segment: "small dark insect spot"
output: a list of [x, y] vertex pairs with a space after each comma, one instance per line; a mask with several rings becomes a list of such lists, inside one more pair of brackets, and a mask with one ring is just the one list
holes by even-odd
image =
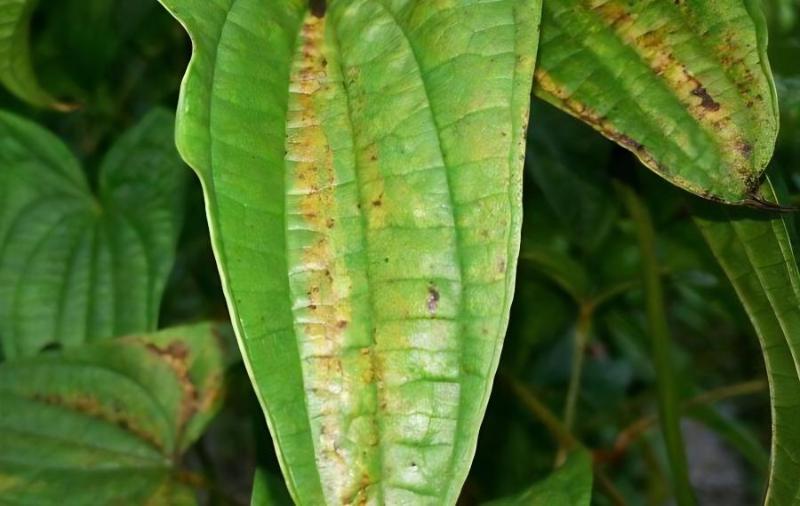
[[320, 18], [324, 17], [326, 10], [326, 4], [325, 0], [310, 0], [310, 6], [311, 12], [315, 17]]
[[62, 347], [61, 343], [55, 342], [51, 342], [46, 344], [41, 348], [42, 353], [43, 352], [56, 352], [61, 351]]
[[342, 329], [346, 328], [348, 325], [348, 321], [344, 320], [341, 320], [337, 322], [337, 328]]
[[389, 263], [390, 260], [389, 257], [385, 257], [384, 260], [385, 263]]
[[625, 146], [638, 152], [644, 150], [645, 146], [627, 135], [621, 133], [618, 138], [619, 142]]
[[332, 228], [335, 226], [335, 220], [332, 218], [328, 218], [328, 221], [327, 219], [326, 224], [327, 228], [331, 229]]
[[434, 285], [430, 285], [428, 288], [427, 309], [431, 314], [435, 314], [438, 308], [440, 297], [440, 293]]
[[313, 311], [317, 309], [317, 306], [314, 304], [310, 304], [309, 307], [309, 309]]
[[717, 111], [721, 108], [720, 104], [713, 99], [705, 88], [701, 86], [697, 86], [694, 90], [692, 90], [691, 94], [701, 99], [701, 107], [710, 111]]
[[375, 207], [379, 207], [382, 205], [382, 201], [380, 198], [373, 201], [372, 200], [372, 205]]

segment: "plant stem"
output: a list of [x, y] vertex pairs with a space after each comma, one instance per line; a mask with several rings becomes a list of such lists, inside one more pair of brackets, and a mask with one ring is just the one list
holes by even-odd
[[674, 488], [675, 498], [679, 506], [692, 506], [696, 504], [689, 477], [685, 449], [680, 427], [680, 419], [678, 395], [676, 381], [671, 364], [671, 339], [664, 307], [663, 290], [656, 251], [655, 234], [650, 213], [641, 200], [630, 187], [619, 185], [620, 193], [636, 228], [641, 255], [641, 267], [647, 318], [652, 347], [652, 357], [657, 375], [657, 383], [659, 414]]
[[573, 347], [570, 377], [564, 411], [564, 424], [569, 431], [573, 430], [575, 420], [577, 413], [577, 405], [581, 384], [582, 374], [585, 358], [586, 348], [588, 343], [591, 324], [593, 308], [590, 304], [581, 304], [579, 311], [578, 320], [576, 324], [573, 340]]
[[[545, 426], [559, 445], [564, 454], [575, 449], [586, 449], [585, 445], [573, 435], [560, 419], [525, 386], [511, 377], [501, 373], [499, 377], [516, 396], [521, 403]], [[625, 501], [622, 495], [597, 462], [592, 465], [598, 488], [610, 501], [615, 506], [625, 506]]]
[[[680, 412], [685, 413], [695, 407], [713, 404], [731, 398], [759, 393], [767, 389], [767, 382], [763, 380], [752, 380], [710, 390], [697, 395], [682, 404]], [[659, 423], [658, 416], [648, 415], [637, 419], [620, 432], [610, 453], [604, 457], [604, 460], [615, 460], [624, 454], [630, 445], [637, 440], [645, 433]]]
[[500, 377], [521, 402], [548, 430], [557, 442], [561, 448], [565, 448], [568, 450], [583, 446], [578, 440], [556, 415], [534, 395], [533, 395], [529, 389], [513, 378], [502, 373]]

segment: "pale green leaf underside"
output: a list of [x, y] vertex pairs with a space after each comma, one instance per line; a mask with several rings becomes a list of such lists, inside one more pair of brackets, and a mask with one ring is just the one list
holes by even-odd
[[292, 495], [299, 504], [454, 504], [469, 467], [507, 322], [519, 243], [522, 161], [539, 14], [539, 0], [332, 0], [323, 18], [310, 13], [300, 0], [161, 0], [189, 31], [196, 47], [179, 106], [177, 142], [182, 155], [202, 176], [215, 248], [244, 355], [267, 416]]
[[545, 479], [535, 484], [528, 489], [515, 496], [485, 503], [484, 506], [589, 506], [591, 502], [593, 478], [592, 460], [590, 454], [585, 450], [579, 450], [572, 453], [561, 466]]
[[777, 101], [766, 55], [766, 28], [757, 0], [645, 0], [633, 2], [620, 0], [548, 0], [543, 6], [541, 54], [536, 70], [535, 89], [537, 95], [590, 124], [602, 134], [635, 153], [644, 164], [669, 181], [700, 196], [732, 203], [750, 203], [756, 206], [761, 174], [772, 155], [777, 131]]
[[0, 111], [0, 340], [6, 358], [33, 355], [49, 344], [72, 346], [97, 339], [156, 329], [160, 299], [174, 260], [174, 250], [180, 228], [186, 171], [177, 154], [172, 141], [173, 120], [170, 113], [155, 110], [121, 138], [101, 164], [97, 196], [91, 191], [77, 160], [59, 140], [38, 125]]
[[73, 349], [63, 354], [47, 354], [5, 363], [0, 368], [0, 503], [37, 506], [84, 504], [178, 505], [194, 503], [193, 492], [174, 479], [176, 459], [201, 433], [214, 414], [219, 403], [224, 367], [223, 355], [210, 324], [169, 329], [152, 335], [126, 337]]
[[[765, 504], [779, 506], [800, 503], [800, 483], [796, 480], [800, 473], [800, 426], [797, 422], [800, 415], [800, 277], [787, 226], [783, 218], [717, 206], [696, 206], [696, 220], [708, 243], [736, 290], [759, 336], [763, 350], [770, 386], [773, 426], [770, 472]], [[768, 181], [762, 190], [762, 195], [767, 201], [778, 202]]]
[[58, 104], [55, 99], [40, 86], [36, 78], [32, 67], [29, 43], [29, 23], [38, 0], [0, 0], [0, 82], [10, 91], [21, 99], [33, 105], [42, 107], [49, 106], [63, 109], [63, 104]]

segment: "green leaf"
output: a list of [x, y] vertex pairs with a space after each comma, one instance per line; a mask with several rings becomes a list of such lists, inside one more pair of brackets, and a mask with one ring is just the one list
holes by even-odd
[[[800, 425], [796, 424], [800, 411], [800, 319], [800, 276], [786, 223], [784, 217], [696, 202], [695, 207], [695, 219], [708, 243], [737, 292], [758, 334], [763, 350], [770, 386], [773, 426], [770, 472], [765, 504], [770, 505], [794, 504], [800, 496], [800, 483], [795, 479], [800, 473], [800, 462], [796, 457], [800, 451]], [[771, 185], [768, 180], [762, 190], [762, 197], [769, 202], [778, 202]]]
[[575, 303], [580, 304], [588, 302], [592, 296], [593, 288], [589, 274], [583, 265], [572, 258], [567, 254], [552, 248], [529, 246], [520, 252], [520, 259], [531, 264], [543, 276], [565, 292]]
[[291, 499], [286, 492], [286, 488], [280, 480], [280, 477], [272, 474], [258, 467], [254, 477], [253, 489], [251, 503], [252, 506], [283, 506], [292, 504]]
[[189, 31], [195, 47], [179, 106], [177, 143], [184, 158], [196, 169], [204, 185], [215, 250], [243, 354], [263, 406], [293, 498], [300, 504], [382, 503], [454, 504], [469, 468], [508, 320], [520, 234], [522, 169], [530, 85], [538, 37], [539, 0], [425, 2], [416, 0], [335, 0], [315, 3], [310, 13], [302, 0], [161, 0]]
[[47, 106], [62, 110], [69, 109], [67, 105], [59, 103], [39, 85], [32, 67], [29, 43], [29, 27], [32, 14], [39, 0], [0, 0], [0, 82], [10, 91], [21, 99], [33, 105], [43, 107]]
[[517, 496], [488, 502], [483, 506], [589, 506], [591, 501], [593, 477], [591, 454], [584, 450], [576, 450], [568, 456], [564, 464], [542, 481], [537, 483]]
[[120, 139], [102, 162], [96, 195], [91, 189], [77, 160], [57, 138], [37, 125], [0, 111], [0, 339], [6, 358], [32, 355], [49, 345], [71, 346], [102, 338], [156, 329], [160, 299], [173, 263], [175, 246], [180, 229], [186, 172], [172, 144], [173, 119], [169, 113], [157, 109]]
[[757, 201], [760, 176], [772, 154], [777, 133], [777, 100], [766, 54], [766, 25], [757, 0], [682, 1], [664, 0], [590, 2], [567, 0], [550, 0], [544, 3], [542, 19], [541, 54], [536, 71], [535, 94], [591, 125], [601, 133], [634, 153], [645, 165], [669, 181], [698, 195], [731, 203], [749, 203], [756, 206], [768, 205]]
[[177, 479], [175, 465], [182, 453], [197, 439], [216, 412], [221, 396], [224, 360], [212, 325], [201, 324], [162, 331], [156, 334], [120, 338], [69, 350], [62, 354], [50, 353], [0, 364], [0, 484], [0, 496], [4, 503], [39, 505], [80, 504], [191, 504], [195, 502], [191, 490]]
[[608, 235], [617, 216], [617, 212], [609, 177], [596, 169], [607, 165], [613, 145], [598, 136], [594, 136], [588, 127], [573, 119], [560, 114], [553, 107], [538, 101], [533, 107], [536, 125], [530, 132], [527, 150], [527, 170], [541, 190], [548, 203], [573, 240], [588, 253], [594, 252]]

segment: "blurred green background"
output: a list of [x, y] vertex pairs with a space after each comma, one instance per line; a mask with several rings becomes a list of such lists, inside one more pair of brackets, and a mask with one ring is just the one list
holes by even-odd
[[[615, 180], [633, 186], [649, 206], [656, 226], [659, 261], [663, 272], [668, 316], [674, 343], [671, 359], [686, 408], [683, 426], [692, 476], [701, 504], [734, 506], [756, 503], [763, 492], [770, 433], [769, 403], [760, 348], [747, 318], [688, 215], [688, 197], [642, 168], [632, 156], [572, 119], [537, 101], [533, 106], [526, 167], [525, 218], [517, 294], [499, 375], [480, 438], [477, 456], [460, 502], [471, 504], [516, 492], [551, 471], [558, 452], [557, 441], [540, 419], [543, 408], [561, 417], [568, 393], [577, 336], [586, 340], [573, 434], [594, 451], [595, 483], [594, 504], [660, 505], [670, 503], [666, 457], [657, 422], [655, 384], [639, 278], [639, 250], [634, 227], [616, 193]], [[37, 121], [58, 134], [84, 163], [93, 182], [101, 156], [120, 134], [155, 106], [175, 107], [180, 83], [191, 49], [183, 30], [154, 0], [42, 0], [33, 19], [33, 59], [40, 82], [54, 95], [79, 107], [68, 114], [33, 109], [0, 90], [0, 106]], [[252, 477], [257, 464], [271, 473], [280, 488], [279, 472], [267, 429], [240, 361], [228, 371], [229, 396], [222, 412], [187, 457], [187, 465], [208, 474], [215, 486], [203, 495], [208, 504], [249, 504]], [[162, 307], [161, 326], [207, 319], [227, 321], [227, 311], [210, 246], [199, 183], [193, 178], [185, 205], [187, 214], [176, 263]], [[767, 3], [771, 29], [771, 56], [782, 104], [782, 132], [771, 174], [793, 196], [800, 190], [800, 84], [798, 4], [786, 0]]]

